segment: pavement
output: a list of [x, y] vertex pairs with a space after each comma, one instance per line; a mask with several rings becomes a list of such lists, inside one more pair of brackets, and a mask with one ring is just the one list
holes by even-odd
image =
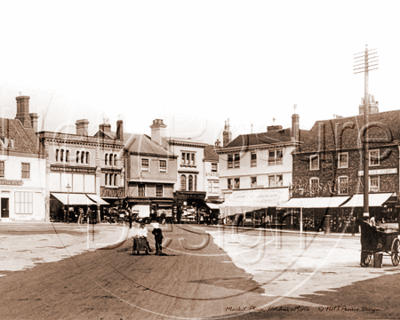
[[[400, 279], [400, 267], [393, 267], [389, 256], [384, 256], [382, 268], [363, 268], [359, 267], [360, 251], [360, 237], [340, 234], [304, 233], [264, 229], [207, 227], [202, 225], [163, 226], [166, 257], [142, 256], [133, 256], [129, 253], [131, 245], [130, 238], [135, 235], [135, 230], [122, 225], [101, 224], [97, 225], [57, 224], [32, 224], [1, 223], [0, 228], [0, 276], [0, 295], [8, 298], [0, 306], [11, 319], [29, 318], [34, 319], [68, 318], [73, 319], [133, 319], [210, 318], [261, 319], [268, 318], [291, 319], [352, 318], [375, 319], [396, 319], [400, 313], [397, 303], [397, 284]], [[66, 306], [62, 301], [67, 297], [71, 299]], [[115, 297], [123, 305], [115, 303], [110, 297]], [[36, 310], [31, 317], [27, 316], [32, 308]], [[133, 282], [134, 286], [126, 284], [126, 278]], [[133, 307], [135, 311], [134, 317], [129, 311]], [[18, 305], [18, 312], [11, 307]], [[15, 287], [16, 282], [25, 284]]]

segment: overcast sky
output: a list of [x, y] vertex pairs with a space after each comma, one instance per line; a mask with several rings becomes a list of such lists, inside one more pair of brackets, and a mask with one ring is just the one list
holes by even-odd
[[296, 112], [300, 115], [300, 127], [309, 130], [316, 120], [333, 118], [333, 114], [355, 116], [364, 93], [364, 74], [353, 75], [353, 55], [364, 50], [366, 44], [371, 48], [378, 48], [379, 69], [370, 73], [370, 91], [380, 103], [380, 111], [399, 109], [400, 69], [399, 35], [400, 31], [399, 6], [397, 1], [206, 1], [41, 1], [30, 1], [3, 1], [0, 7], [1, 50], [0, 87], [0, 105], [3, 117], [14, 117], [16, 110], [15, 97], [21, 94], [30, 96], [30, 112], [39, 112], [41, 130], [75, 132], [75, 120], [86, 118], [90, 123], [90, 134], [94, 134], [104, 118], [109, 118], [113, 130], [119, 117], [124, 119], [124, 131], [150, 134], [150, 126], [154, 118], [164, 118], [170, 135], [196, 139], [212, 143], [218, 138], [222, 140], [222, 132], [225, 120], [229, 117], [233, 136], [244, 133], [261, 132], [274, 122], [289, 127], [294, 104], [298, 105]]

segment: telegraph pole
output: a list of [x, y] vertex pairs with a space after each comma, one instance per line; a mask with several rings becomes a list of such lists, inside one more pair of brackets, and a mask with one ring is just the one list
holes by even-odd
[[[378, 69], [378, 60], [372, 60], [378, 58], [377, 53], [377, 49], [368, 49], [367, 44], [365, 50], [366, 51], [354, 54], [354, 59], [353, 74], [361, 73], [364, 72], [364, 128], [368, 125], [369, 121], [369, 96], [368, 91], [369, 71]], [[363, 217], [369, 218], [369, 155], [368, 134], [368, 130], [365, 130], [364, 137], [363, 151], [364, 171], [364, 195], [363, 199], [364, 203], [363, 212]]]

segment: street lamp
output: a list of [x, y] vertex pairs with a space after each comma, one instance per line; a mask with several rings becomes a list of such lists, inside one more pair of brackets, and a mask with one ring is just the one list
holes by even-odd
[[72, 187], [69, 184], [69, 182], [66, 187], [67, 191], [67, 215], [66, 213], [67, 219], [67, 223], [69, 223], [69, 191]]

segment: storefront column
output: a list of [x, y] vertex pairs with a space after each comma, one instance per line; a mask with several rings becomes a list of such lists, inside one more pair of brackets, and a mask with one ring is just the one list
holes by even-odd
[[331, 232], [330, 221], [331, 223], [331, 215], [325, 215], [324, 224], [324, 230], [325, 234], [330, 234]]

